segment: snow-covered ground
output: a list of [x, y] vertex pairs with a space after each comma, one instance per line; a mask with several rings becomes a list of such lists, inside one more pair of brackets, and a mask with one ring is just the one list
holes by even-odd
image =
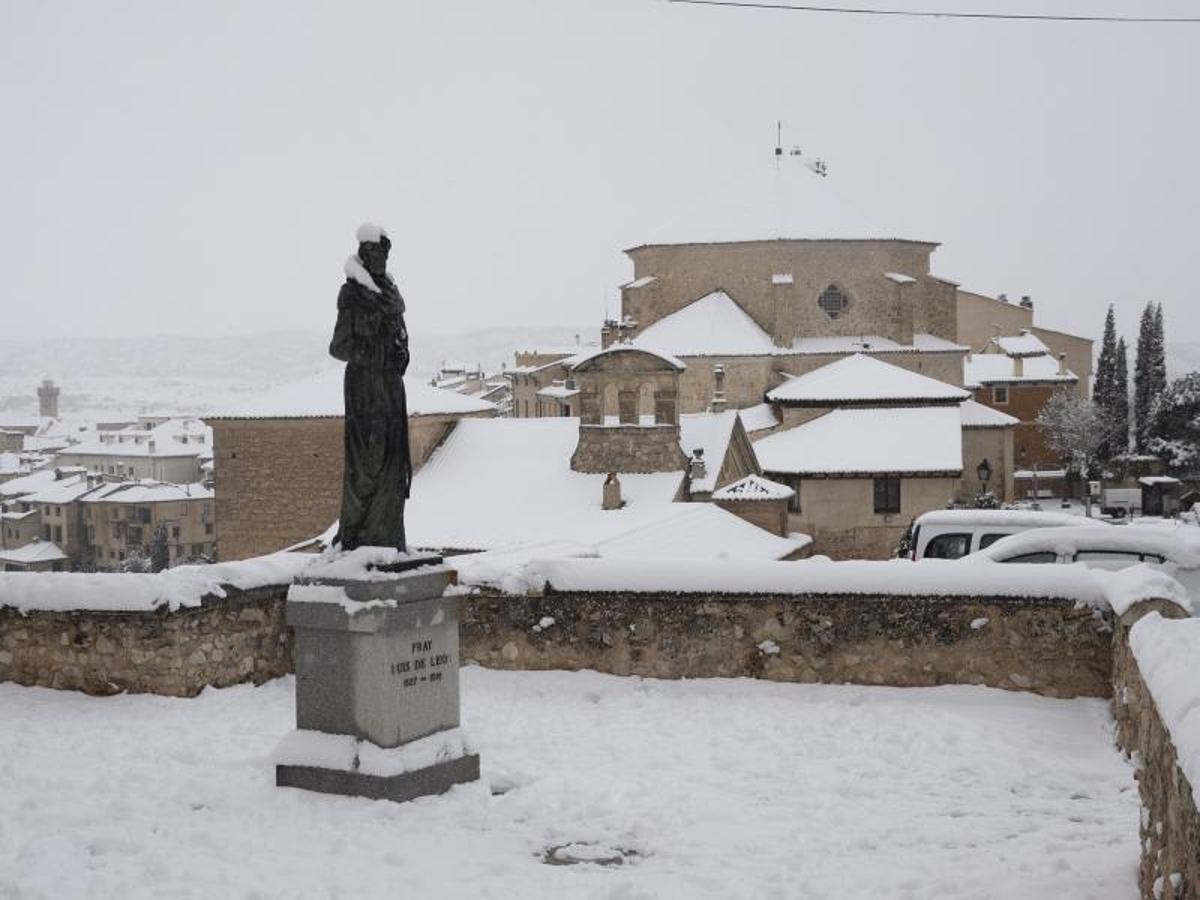
[[[777, 684], [745, 680], [659, 681], [581, 673], [464, 671], [464, 720], [481, 748], [484, 782], [404, 805], [317, 795], [273, 787], [270, 753], [293, 723], [292, 680], [213, 691], [187, 701], [142, 695], [105, 698], [0, 684], [0, 898], [279, 897], [592, 898], [635, 900], [642, 898], [1128, 898], [1136, 895], [1138, 807], [1132, 769], [1112, 746], [1108, 709], [1102, 700], [1055, 700], [976, 687], [901, 689]], [[544, 853], [572, 844], [560, 857], [623, 858], [622, 865], [546, 865]]]

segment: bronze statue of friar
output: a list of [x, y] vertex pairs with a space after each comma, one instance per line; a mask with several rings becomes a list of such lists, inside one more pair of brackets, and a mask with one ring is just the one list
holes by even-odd
[[346, 363], [344, 378], [344, 472], [340, 526], [333, 547], [348, 551], [364, 545], [406, 550], [404, 511], [412, 477], [405, 388], [403, 378], [409, 362], [408, 336], [404, 319], [405, 303], [386, 266], [392, 242], [383, 228], [366, 222], [357, 230], [358, 251], [345, 262], [346, 280], [339, 291], [337, 320], [329, 352]]

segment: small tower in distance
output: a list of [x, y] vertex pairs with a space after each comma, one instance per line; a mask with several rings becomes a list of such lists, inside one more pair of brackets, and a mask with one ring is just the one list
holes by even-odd
[[37, 390], [39, 402], [39, 413], [40, 417], [58, 418], [59, 414], [59, 405], [58, 405], [60, 390], [50, 378], [45, 378]]

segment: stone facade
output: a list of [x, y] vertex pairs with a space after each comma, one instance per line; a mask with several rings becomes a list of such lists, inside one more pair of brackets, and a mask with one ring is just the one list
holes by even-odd
[[798, 492], [799, 511], [793, 505], [789, 515], [788, 530], [813, 535], [812, 553], [838, 559], [886, 559], [892, 556], [909, 524], [918, 514], [947, 506], [959, 491], [961, 482], [958, 477], [902, 477], [900, 489], [900, 512], [896, 514], [879, 514], [874, 512], [874, 482], [872, 478], [801, 478], [766, 472], [767, 477], [788, 485]]
[[1169, 733], [1142, 678], [1129, 643], [1129, 630], [1144, 615], [1155, 610], [1168, 619], [1186, 616], [1178, 607], [1163, 601], [1150, 601], [1139, 604], [1125, 613], [1114, 625], [1113, 652], [1113, 712], [1117, 722], [1117, 741], [1126, 752], [1136, 755], [1139, 765], [1137, 777], [1143, 812], [1140, 831], [1142, 854], [1138, 877], [1140, 896], [1145, 900], [1178, 900], [1200, 897], [1200, 817], [1191, 785], [1178, 766], [1177, 754]]
[[[343, 455], [343, 421], [341, 417], [306, 418], [215, 418], [208, 421], [214, 432], [217, 550], [220, 560], [240, 559], [271, 553], [313, 538], [328, 529], [340, 514]], [[446, 415], [412, 416], [409, 420], [410, 451], [415, 468], [420, 466], [449, 433], [458, 417]], [[476, 414], [485, 418], [490, 412]]]
[[[786, 536], [788, 532], [788, 499], [728, 500], [724, 499], [713, 501], [721, 508], [757, 526], [780, 536]], [[808, 547], [803, 555], [808, 555]]]
[[283, 621], [285, 586], [242, 591], [226, 587], [227, 598], [207, 598], [200, 607], [140, 613], [118, 612], [36, 612], [23, 615], [12, 608], [0, 607], [0, 682], [83, 691], [92, 694], [146, 692], [176, 696], [194, 696], [206, 686], [222, 687], [249, 681], [259, 683], [281, 676], [292, 670], [291, 636]]
[[978, 478], [978, 467], [985, 459], [990, 464], [992, 474], [987, 486], [989, 491], [1004, 503], [1015, 499], [1013, 477], [1015, 466], [1014, 427], [963, 427], [963, 473], [959, 496], [960, 500], [969, 501], [980, 493], [982, 486]]
[[619, 425], [615, 426], [595, 425], [581, 425], [579, 429], [579, 441], [571, 459], [571, 468], [577, 472], [605, 474], [612, 472], [625, 473], [681, 472], [687, 467], [687, 460], [679, 444], [680, 430], [678, 425]]
[[[834, 240], [774, 240], [696, 244], [650, 245], [626, 250], [635, 266], [633, 285], [653, 275], [653, 280], [638, 287], [625, 287], [622, 294], [622, 314], [635, 320], [637, 331], [715, 290], [725, 290], [781, 346], [789, 346], [796, 337], [819, 335], [876, 335], [909, 345], [914, 331], [926, 331], [953, 341], [955, 333], [955, 286], [929, 276], [930, 256], [937, 244], [903, 240]], [[849, 307], [836, 319], [832, 319], [816, 304], [819, 294], [833, 284], [849, 297]], [[911, 276], [916, 282], [902, 286], [884, 276], [890, 272]], [[772, 277], [778, 274], [792, 275], [789, 283], [777, 284]]]
[[[1069, 601], [972, 598], [908, 598], [845, 596], [768, 596], [563, 593], [539, 597], [473, 596], [463, 605], [462, 656], [490, 667], [516, 669], [590, 669], [614, 674], [664, 678], [753, 677], [782, 681], [917, 686], [948, 684], [979, 684], [1058, 697], [1109, 696], [1111, 656], [1107, 619]], [[548, 617], [554, 624], [537, 627]]]

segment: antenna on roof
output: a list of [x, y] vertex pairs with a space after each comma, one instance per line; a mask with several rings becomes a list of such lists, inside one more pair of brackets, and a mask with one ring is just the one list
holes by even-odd
[[[805, 158], [800, 146], [794, 146], [786, 152], [786, 156], [793, 157], [799, 159], [803, 165], [815, 174], [821, 177], [827, 177], [827, 166], [823, 159], [816, 157]], [[782, 122], [777, 120], [777, 137], [774, 152], [777, 171], [780, 166], [780, 162], [785, 156], [782, 139]]]

